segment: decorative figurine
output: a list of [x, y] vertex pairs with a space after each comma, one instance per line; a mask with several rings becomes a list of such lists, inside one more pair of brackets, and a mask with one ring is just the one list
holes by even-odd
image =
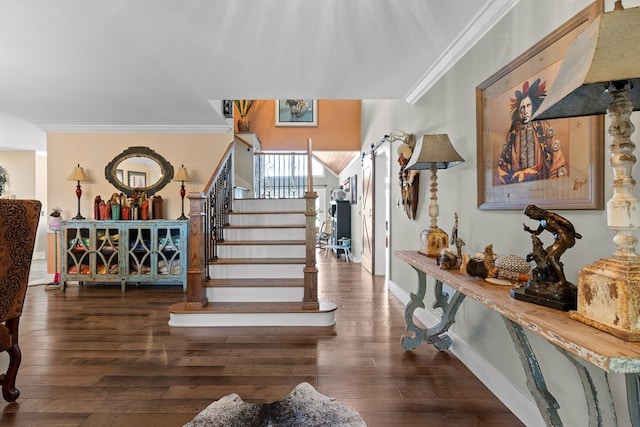
[[[532, 244], [532, 252], [527, 255], [527, 261], [535, 261], [536, 265], [533, 269], [531, 278], [525, 286], [511, 291], [511, 296], [516, 299], [530, 302], [549, 307], [566, 311], [576, 309], [577, 301], [577, 289], [575, 285], [567, 281], [563, 269], [563, 265], [559, 258], [568, 249], [574, 246], [576, 240], [582, 237], [568, 220], [557, 214], [538, 207], [534, 205], [528, 205], [523, 212], [528, 217], [539, 222], [538, 228], [534, 230], [523, 223], [524, 230], [531, 234]], [[543, 231], [547, 231], [553, 235], [555, 241], [546, 248], [538, 237]]]
[[402, 202], [405, 212], [409, 219], [414, 220], [416, 217], [417, 211], [419, 184], [419, 172], [416, 170], [405, 170], [406, 165], [411, 157], [416, 144], [414, 135], [398, 130], [398, 133], [392, 133], [389, 137], [389, 142], [399, 141], [403, 142], [397, 147], [398, 161], [400, 166], [399, 175], [399, 180], [402, 198]]
[[[498, 256], [495, 260], [493, 269], [488, 273], [487, 280], [493, 283], [508, 284], [524, 283], [531, 279], [531, 269], [528, 260], [520, 256], [514, 255], [505, 255], [501, 256]], [[498, 279], [496, 280], [489, 280], [491, 279]]]
[[494, 267], [494, 262], [496, 257], [493, 251], [493, 244], [486, 246], [484, 252], [475, 256], [473, 258], [468, 255], [463, 256], [463, 260], [460, 269], [462, 272], [474, 277], [487, 278]]
[[448, 248], [443, 249], [438, 263], [441, 269], [449, 270], [458, 269], [462, 266], [462, 246], [466, 245], [462, 239], [458, 237], [458, 214], [454, 212], [454, 225], [451, 234], [450, 243], [456, 246], [456, 252], [455, 254]]

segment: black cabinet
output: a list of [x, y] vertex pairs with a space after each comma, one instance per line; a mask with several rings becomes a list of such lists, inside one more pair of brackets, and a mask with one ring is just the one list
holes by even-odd
[[[330, 211], [332, 224], [330, 245], [341, 245], [340, 239], [351, 239], [351, 205], [350, 201], [332, 201]], [[337, 256], [345, 252], [343, 249], [334, 249]]]

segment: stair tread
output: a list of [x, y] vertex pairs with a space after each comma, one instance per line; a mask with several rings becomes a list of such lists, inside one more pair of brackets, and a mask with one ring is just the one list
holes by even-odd
[[298, 197], [276, 198], [264, 198], [248, 197], [244, 197], [242, 198], [234, 199], [235, 202], [250, 201], [258, 201], [262, 202], [279, 201], [288, 200], [297, 201], [304, 200], [304, 197]]
[[306, 212], [303, 210], [281, 210], [275, 211], [237, 211], [229, 212], [229, 215], [263, 215], [284, 214], [303, 214]]
[[225, 226], [225, 229], [267, 229], [288, 228], [302, 228], [302, 229], [306, 228], [306, 224], [287, 224], [283, 225], [231, 225]]
[[209, 263], [209, 264], [213, 265], [234, 264], [306, 264], [306, 258], [220, 258]]
[[266, 278], [258, 279], [249, 278], [239, 279], [234, 279], [218, 278], [216, 279], [209, 279], [204, 285], [208, 287], [299, 287], [304, 286], [304, 279], [284, 278], [274, 278], [270, 279]]
[[242, 245], [246, 246], [259, 245], [306, 245], [306, 240], [231, 240], [233, 241], [227, 240], [218, 244], [223, 245]]
[[186, 307], [186, 302], [180, 302], [172, 305], [168, 308], [170, 313], [218, 313], [222, 314], [241, 313], [304, 313], [325, 312], [336, 311], [335, 304], [329, 309], [322, 309], [314, 310], [304, 309], [301, 302], [211, 302], [201, 309], [195, 311]]

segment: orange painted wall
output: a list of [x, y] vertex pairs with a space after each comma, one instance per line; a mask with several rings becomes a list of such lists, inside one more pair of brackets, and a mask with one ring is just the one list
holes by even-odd
[[[255, 133], [261, 142], [262, 150], [306, 150], [307, 139], [312, 138], [313, 150], [336, 151], [359, 151], [361, 146], [361, 100], [318, 100], [318, 127], [275, 127], [275, 100], [256, 100], [248, 116], [251, 123], [251, 132]], [[234, 117], [239, 117], [237, 109]], [[237, 133], [237, 122], [234, 127]]]

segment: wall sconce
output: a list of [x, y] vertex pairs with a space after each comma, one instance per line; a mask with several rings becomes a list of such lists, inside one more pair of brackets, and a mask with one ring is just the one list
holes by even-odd
[[447, 134], [435, 134], [431, 135], [424, 135], [418, 140], [412, 155], [405, 169], [410, 170], [423, 170], [427, 169], [431, 171], [430, 182], [430, 189], [431, 195], [429, 207], [430, 227], [423, 231], [421, 238], [421, 247], [418, 252], [429, 257], [439, 258], [442, 249], [447, 248], [449, 239], [447, 233], [437, 226], [437, 219], [439, 212], [439, 207], [437, 203], [437, 170], [452, 167], [464, 161], [454, 148]]
[[185, 166], [181, 165], [173, 179], [173, 181], [180, 181], [181, 183], [180, 193], [182, 206], [182, 211], [181, 215], [177, 220], [188, 220], [184, 213], [184, 200], [186, 192], [185, 191], [184, 182], [190, 182], [190, 177], [188, 172]]
[[611, 120], [609, 131], [612, 141], [609, 147], [611, 155], [610, 162], [613, 169], [613, 196], [607, 203], [607, 224], [616, 234], [613, 240], [618, 248], [611, 258], [599, 260], [579, 271], [577, 311], [569, 312], [572, 318], [629, 341], [640, 341], [640, 283], [636, 272], [640, 270], [640, 256], [634, 251], [638, 240], [635, 234], [640, 226], [640, 200], [633, 195], [635, 181], [631, 172], [636, 159], [633, 153], [635, 146], [629, 138], [635, 128], [630, 119], [631, 111], [640, 109], [640, 82], [632, 80], [640, 78], [640, 8], [624, 9], [620, 1], [616, 1], [614, 11], [600, 15], [569, 46], [557, 78], [533, 119], [547, 119], [582, 116], [608, 113]]
[[85, 172], [83, 168], [79, 164], [75, 167], [74, 167], [70, 175], [67, 180], [73, 181], [77, 181], [76, 193], [77, 199], [77, 215], [72, 219], [76, 220], [85, 219], [81, 214], [80, 209], [80, 202], [82, 191], [80, 181], [88, 181], [89, 179]]

